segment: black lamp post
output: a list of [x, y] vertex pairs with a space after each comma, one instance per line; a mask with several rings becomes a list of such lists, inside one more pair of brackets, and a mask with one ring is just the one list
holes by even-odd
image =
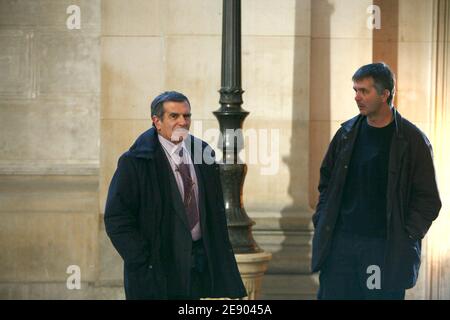
[[247, 167], [239, 158], [239, 153], [243, 148], [243, 142], [242, 127], [244, 120], [249, 113], [241, 107], [242, 102], [241, 73], [241, 0], [223, 0], [222, 54], [221, 71], [220, 108], [213, 113], [219, 121], [221, 133], [221, 142], [219, 146], [223, 153], [223, 161], [220, 165], [220, 169], [230, 240], [235, 253], [254, 253], [263, 251], [258, 247], [252, 235], [251, 228], [254, 223], [248, 216], [243, 206], [242, 193]]

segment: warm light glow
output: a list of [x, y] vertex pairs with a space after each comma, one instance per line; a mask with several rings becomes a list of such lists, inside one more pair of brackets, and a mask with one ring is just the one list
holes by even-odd
[[[430, 294], [432, 298], [440, 299], [440, 287], [439, 282], [442, 278], [443, 266], [447, 265], [450, 261], [450, 144], [450, 114], [449, 110], [450, 94], [450, 54], [450, 46], [448, 41], [448, 22], [450, 18], [450, 8], [447, 1], [435, 2], [435, 25], [433, 29], [433, 39], [432, 52], [433, 60], [432, 64], [431, 99], [432, 141], [434, 148], [434, 159], [439, 190], [442, 204], [442, 208], [439, 216], [433, 224], [428, 237], [432, 269], [436, 270], [437, 274], [431, 276], [431, 282], [436, 283], [437, 291]], [[447, 294], [443, 295], [448, 298]]]
[[433, 223], [428, 239], [431, 250], [432, 249], [434, 257], [438, 256], [443, 258], [450, 257], [450, 208], [449, 206], [450, 200], [450, 123], [441, 117], [446, 114], [437, 114], [435, 131], [433, 139], [434, 159], [439, 190], [442, 203], [442, 208], [439, 216]]

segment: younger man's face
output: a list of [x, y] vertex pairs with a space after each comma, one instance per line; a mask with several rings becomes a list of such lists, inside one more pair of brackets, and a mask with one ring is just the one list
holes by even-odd
[[372, 115], [376, 115], [380, 110], [389, 96], [387, 89], [382, 95], [379, 95], [374, 85], [374, 81], [372, 77], [368, 77], [353, 82], [353, 88], [355, 92], [355, 100], [359, 109], [361, 115], [364, 115], [369, 117]]

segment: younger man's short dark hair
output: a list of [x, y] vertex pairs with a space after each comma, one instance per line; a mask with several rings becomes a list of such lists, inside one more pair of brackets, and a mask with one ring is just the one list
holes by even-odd
[[383, 62], [379, 62], [365, 65], [359, 68], [355, 73], [352, 78], [353, 81], [358, 81], [366, 78], [373, 77], [375, 88], [380, 96], [386, 88], [391, 93], [387, 100], [387, 104], [391, 105], [395, 94], [395, 76], [388, 65]]

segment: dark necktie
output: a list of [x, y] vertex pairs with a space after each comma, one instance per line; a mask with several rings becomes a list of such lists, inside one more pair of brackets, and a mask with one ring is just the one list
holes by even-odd
[[181, 149], [179, 153], [182, 162], [178, 165], [177, 169], [181, 176], [183, 182], [184, 194], [184, 198], [183, 200], [185, 209], [187, 216], [190, 229], [191, 231], [199, 221], [199, 215], [196, 198], [195, 196], [194, 185], [190, 172], [189, 164], [183, 163], [183, 149]]

